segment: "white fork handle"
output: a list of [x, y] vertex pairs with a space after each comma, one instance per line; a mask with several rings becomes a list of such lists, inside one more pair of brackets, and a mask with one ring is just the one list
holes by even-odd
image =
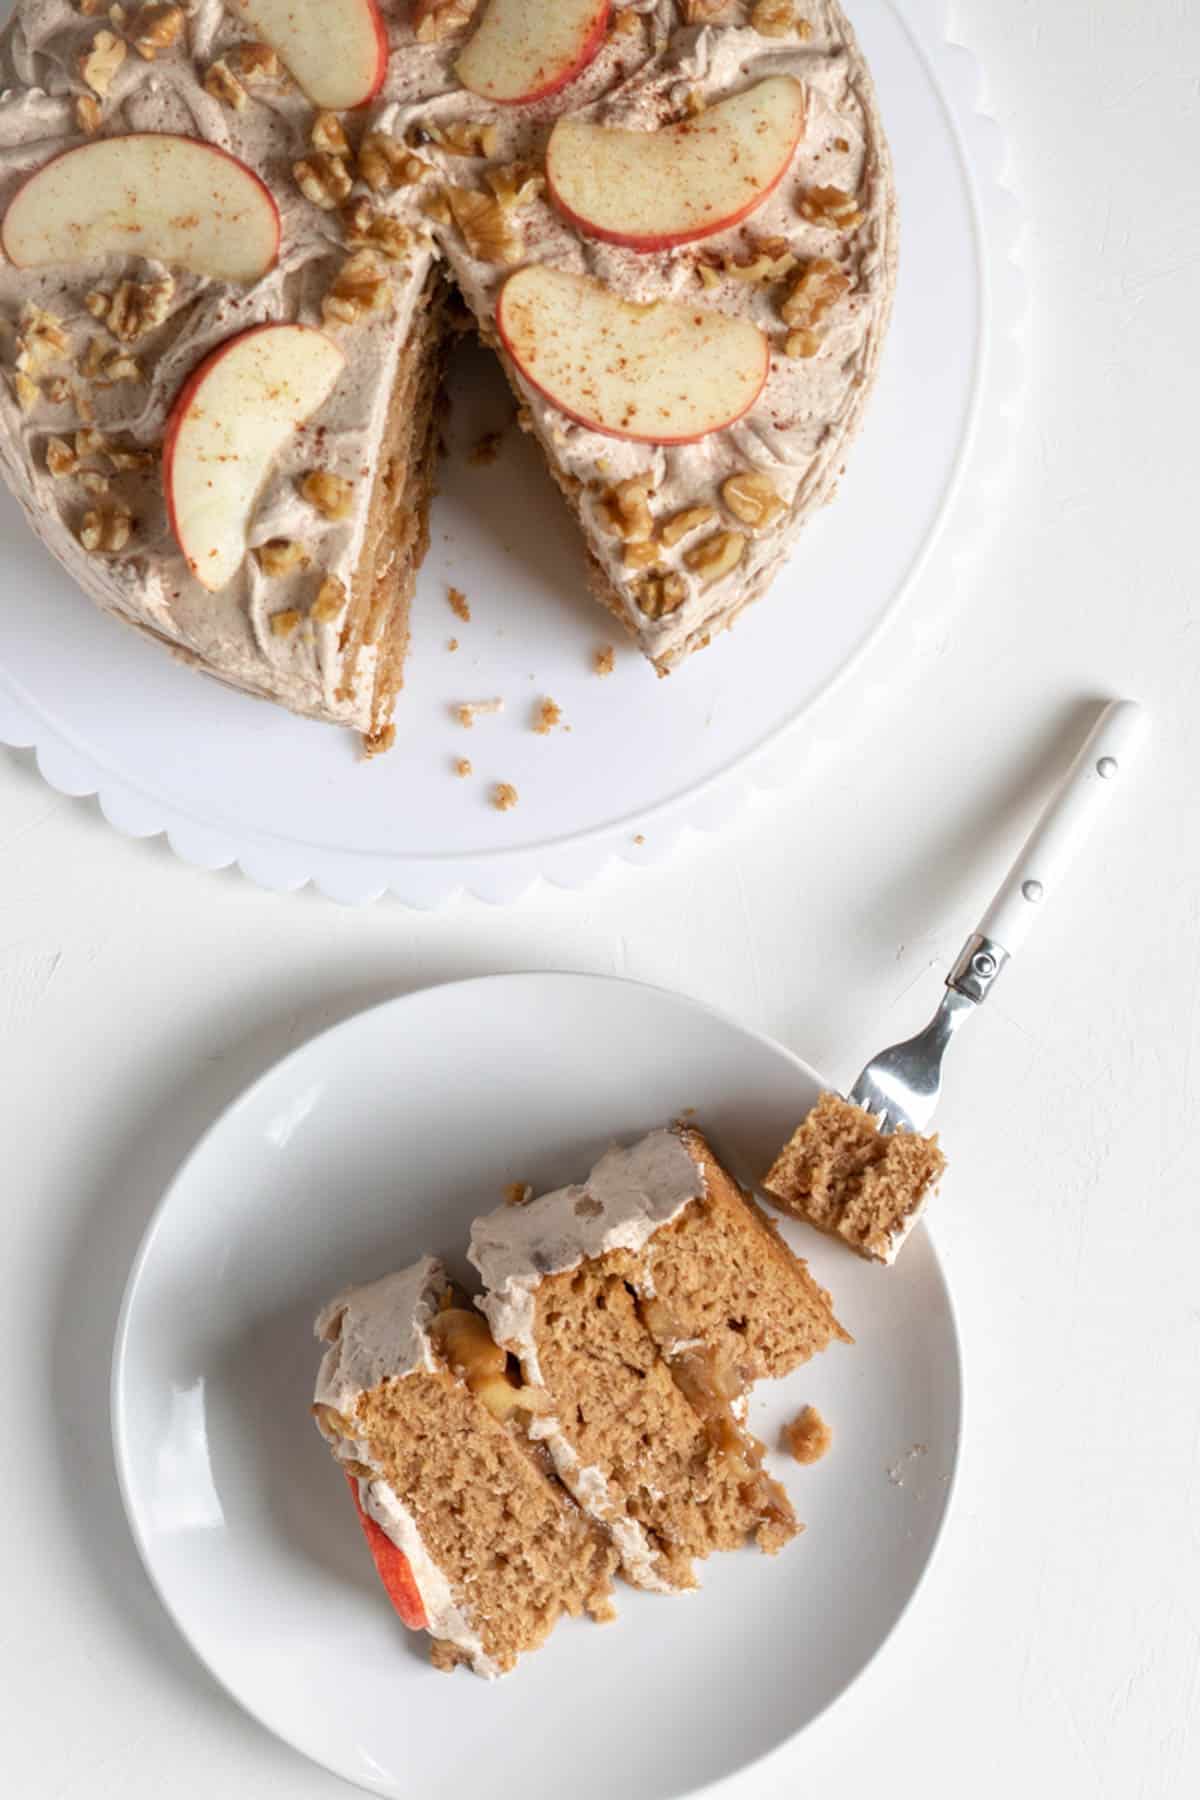
[[1082, 746], [1062, 784], [1039, 820], [978, 928], [979, 934], [1012, 955], [1022, 946], [1047, 902], [1056, 894], [1107, 807], [1126, 780], [1149, 733], [1149, 717], [1141, 706], [1125, 699], [1109, 704]]

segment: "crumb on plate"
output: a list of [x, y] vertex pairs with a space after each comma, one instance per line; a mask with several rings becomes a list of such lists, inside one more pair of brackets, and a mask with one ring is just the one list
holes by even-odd
[[807, 1465], [815, 1463], [825, 1456], [832, 1444], [832, 1430], [818, 1410], [807, 1404], [794, 1419], [784, 1426], [782, 1435], [783, 1446], [797, 1463]]
[[507, 782], [501, 782], [494, 785], [492, 796], [492, 803], [496, 810], [503, 812], [511, 810], [518, 804], [519, 796], [515, 786]]

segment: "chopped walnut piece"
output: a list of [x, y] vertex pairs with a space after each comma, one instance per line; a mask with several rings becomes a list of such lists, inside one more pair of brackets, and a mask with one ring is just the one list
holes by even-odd
[[779, 280], [796, 266], [797, 259], [786, 244], [772, 240], [770, 244], [764, 243], [757, 246], [750, 257], [739, 259], [727, 254], [722, 260], [726, 272], [736, 279], [746, 283], [768, 285]]
[[33, 410], [42, 396], [38, 384], [22, 371], [18, 370], [13, 375], [13, 386], [15, 395], [21, 410], [27, 413]]
[[57, 315], [29, 301], [22, 307], [17, 334], [15, 368], [31, 377], [39, 376], [51, 365], [68, 355], [71, 347], [70, 336]]
[[595, 673], [600, 676], [608, 676], [613, 672], [615, 665], [615, 649], [611, 646], [604, 646], [596, 651], [593, 663]]
[[665, 546], [672, 547], [690, 532], [713, 522], [718, 516], [715, 508], [707, 504], [700, 504], [681, 510], [660, 527], [660, 539]]
[[802, 217], [810, 223], [841, 231], [849, 231], [862, 223], [865, 216], [859, 208], [855, 197], [834, 186], [819, 186], [805, 190], [798, 202], [798, 209]]
[[127, 381], [139, 382], [144, 379], [142, 370], [136, 359], [124, 352], [117, 351], [109, 355], [102, 363], [99, 373], [104, 385], [111, 385]]
[[211, 64], [205, 74], [203, 86], [209, 95], [236, 111], [244, 110], [248, 104], [249, 96], [246, 88], [224, 59], [219, 59]]
[[77, 457], [84, 458], [93, 455], [105, 455], [109, 454], [107, 441], [101, 433], [93, 429], [76, 430], [74, 441], [74, 447]]
[[304, 545], [298, 541], [281, 538], [274, 538], [255, 548], [255, 556], [264, 575], [269, 578], [279, 577], [307, 567], [310, 559]]
[[772, 37], [788, 36], [796, 28], [793, 0], [758, 0], [751, 12], [750, 23], [753, 29], [761, 35]]
[[316, 150], [340, 157], [347, 157], [352, 153], [341, 122], [336, 112], [325, 110], [317, 113], [311, 129], [310, 140]]
[[52, 404], [59, 405], [69, 404], [73, 397], [73, 390], [70, 382], [64, 376], [56, 375], [47, 378], [44, 391], [46, 399]]
[[133, 526], [132, 514], [120, 505], [89, 510], [84, 516], [79, 532], [79, 541], [85, 549], [93, 553], [115, 553], [125, 548], [131, 537]]
[[107, 96], [112, 82], [126, 55], [126, 46], [123, 40], [107, 30], [100, 30], [94, 37], [88, 49], [79, 55], [77, 66], [81, 78], [93, 92], [103, 98]]
[[510, 265], [520, 260], [524, 250], [523, 234], [496, 197], [474, 190], [452, 187], [445, 192], [453, 219], [464, 239], [469, 253], [483, 261], [505, 265]]
[[298, 610], [289, 608], [270, 615], [270, 626], [274, 636], [291, 636], [301, 624], [302, 616]]
[[364, 196], [348, 202], [342, 214], [347, 244], [352, 247], [374, 248], [389, 261], [401, 261], [413, 244], [413, 232], [397, 219], [379, 213]]
[[107, 453], [114, 468], [120, 471], [136, 471], [153, 467], [156, 460], [155, 452], [151, 449], [141, 448], [130, 449], [113, 446]]
[[364, 139], [359, 152], [359, 172], [372, 192], [386, 192], [396, 188], [415, 184], [431, 171], [431, 166], [387, 134], [380, 132], [370, 132]]
[[660, 560], [660, 546], [651, 539], [626, 542], [622, 551], [622, 561], [625, 568], [638, 569], [647, 569], [657, 566]]
[[106, 12], [108, 0], [78, 0], [79, 11], [86, 17], [94, 17], [102, 15]]
[[518, 804], [519, 798], [518, 792], [514, 785], [505, 781], [495, 784], [492, 794], [492, 804], [497, 811], [506, 812], [513, 809]]
[[109, 482], [107, 477], [98, 470], [78, 470], [78, 480], [85, 490], [96, 495], [108, 492]]
[[362, 249], [346, 260], [322, 302], [322, 314], [326, 323], [356, 323], [369, 314], [385, 309], [392, 297], [388, 275], [371, 249]]
[[49, 437], [46, 446], [46, 467], [52, 477], [60, 478], [74, 474], [78, 467], [79, 458], [74, 448], [61, 437]]
[[784, 504], [770, 478], [759, 471], [747, 470], [728, 477], [722, 485], [721, 494], [724, 503], [739, 521], [752, 528], [758, 529], [767, 526], [783, 508]]
[[231, 51], [230, 56], [243, 82], [253, 83], [275, 79], [279, 74], [279, 64], [277, 54], [271, 46], [262, 42], [247, 42], [238, 45]]
[[185, 18], [182, 7], [174, 4], [149, 4], [141, 7], [133, 21], [131, 36], [134, 48], [143, 59], [153, 62], [160, 50], [169, 49], [177, 42], [184, 28]]
[[514, 210], [532, 200], [544, 185], [544, 179], [530, 163], [516, 162], [486, 170], [485, 177], [500, 205], [509, 210]]
[[299, 189], [309, 201], [323, 210], [333, 211], [350, 195], [354, 177], [343, 159], [325, 152], [316, 152], [309, 157], [296, 161], [291, 168]]
[[495, 154], [498, 140], [497, 126], [491, 122], [455, 120], [442, 124], [431, 122], [422, 127], [430, 142], [445, 154], [473, 158], [491, 157]]
[[780, 313], [785, 323], [792, 327], [785, 346], [787, 355], [808, 358], [817, 354], [821, 343], [820, 329], [832, 310], [850, 289], [850, 277], [829, 258], [817, 258], [807, 265], [780, 306]]
[[147, 284], [127, 280], [121, 282], [109, 300], [103, 314], [97, 313], [92, 303], [96, 296], [90, 294], [86, 303], [95, 316], [103, 316], [107, 329], [121, 342], [133, 342], [162, 323], [168, 315], [175, 290], [174, 277], [169, 273]]
[[311, 618], [320, 623], [332, 623], [340, 617], [345, 607], [347, 596], [345, 585], [341, 579], [335, 576], [326, 576], [321, 583], [311, 609]]
[[73, 104], [76, 124], [79, 130], [90, 135], [95, 133], [102, 123], [103, 113], [99, 101], [91, 94], [76, 96]]
[[669, 615], [676, 611], [686, 598], [687, 590], [686, 584], [681, 576], [674, 572], [649, 574], [634, 586], [633, 593], [639, 611], [647, 618], [658, 619]]
[[334, 521], [345, 519], [351, 513], [353, 498], [353, 483], [345, 478], [327, 471], [314, 470], [304, 474], [299, 483], [299, 490], [303, 498], [316, 508], [326, 518]]
[[547, 697], [542, 699], [536, 710], [532, 729], [539, 735], [549, 736], [555, 726], [562, 722], [562, 708], [551, 698]]
[[125, 6], [118, 0], [113, 0], [108, 9], [108, 16], [115, 29], [119, 31], [124, 29], [127, 19], [127, 12]]
[[731, 572], [741, 560], [745, 550], [746, 537], [738, 532], [722, 530], [717, 532], [684, 554], [684, 562], [691, 571], [699, 575], [705, 586], [710, 585]]
[[825, 1456], [832, 1444], [832, 1430], [819, 1411], [811, 1405], [806, 1405], [797, 1417], [782, 1428], [782, 1447], [786, 1449], [797, 1463], [810, 1466]]
[[96, 337], [90, 340], [80, 363], [81, 372], [85, 377], [94, 378], [99, 375], [105, 359], [109, 352], [103, 339]]
[[425, 216], [445, 225], [452, 223], [452, 214], [445, 190], [439, 188], [428, 191], [421, 202], [421, 210]]
[[455, 763], [455, 773], [460, 778], [465, 778], [470, 776], [473, 771], [473, 766], [470, 760], [466, 758], [458, 758]]
[[628, 544], [649, 539], [653, 532], [653, 521], [648, 502], [653, 489], [650, 476], [639, 476], [626, 479], [605, 490], [599, 497], [598, 510], [603, 528], [619, 536]]
[[84, 304], [86, 309], [94, 318], [101, 319], [105, 317], [111, 303], [112, 296], [102, 290], [91, 290], [85, 295]]
[[449, 586], [447, 595], [448, 604], [456, 616], [465, 623], [471, 621], [471, 609], [467, 597], [457, 587]]
[[517, 1207], [527, 1205], [534, 1198], [534, 1190], [532, 1185], [526, 1182], [514, 1182], [506, 1185], [504, 1192], [505, 1205]]
[[478, 0], [424, 0], [415, 28], [415, 36], [418, 43], [430, 43], [439, 42], [465, 29], [471, 23]]

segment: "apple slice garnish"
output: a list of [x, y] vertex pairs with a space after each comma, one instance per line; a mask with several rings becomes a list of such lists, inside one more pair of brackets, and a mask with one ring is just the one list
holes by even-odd
[[654, 132], [634, 132], [565, 117], [553, 129], [547, 153], [548, 188], [555, 205], [575, 226], [592, 237], [644, 251], [656, 251], [702, 239], [737, 224], [764, 201], [781, 180], [806, 129], [806, 99], [803, 84], [789, 76], [774, 75], [694, 116]]
[[267, 324], [247, 329], [217, 346], [197, 367], [181, 389], [167, 421], [162, 452], [163, 483], [171, 527], [193, 574], [209, 591], [220, 591], [236, 573], [246, 555], [248, 523], [267, 472], [287, 438], [324, 403], [345, 365], [343, 351], [316, 328], [294, 324]]
[[111, 254], [146, 257], [214, 279], [249, 282], [260, 278], [276, 261], [280, 235], [280, 215], [268, 187], [243, 162], [211, 143], [172, 134], [136, 133], [94, 140], [53, 157], [25, 180], [8, 207], [0, 232], [4, 253], [19, 268], [78, 262]]
[[503, 104], [526, 103], [547, 98], [566, 85], [592, 61], [603, 43], [611, 9], [610, 0], [506, 0], [488, 0], [479, 24], [456, 63], [456, 73], [464, 86], [481, 97]]
[[500, 292], [496, 322], [503, 345], [520, 373], [553, 404], [578, 423], [615, 436], [658, 444], [691, 443], [736, 421], [752, 406], [766, 381], [770, 349], [765, 335], [752, 323], [678, 302], [662, 301], [647, 305], [629, 302], [596, 280], [534, 263], [512, 274]]
[[229, 10], [274, 48], [304, 94], [318, 107], [338, 111], [355, 108], [372, 99], [383, 85], [388, 59], [388, 38], [377, 0], [225, 0]]
[[409, 1629], [420, 1630], [427, 1626], [427, 1614], [407, 1557], [388, 1537], [362, 1506], [357, 1478], [347, 1475], [355, 1506], [378, 1574], [401, 1620]]

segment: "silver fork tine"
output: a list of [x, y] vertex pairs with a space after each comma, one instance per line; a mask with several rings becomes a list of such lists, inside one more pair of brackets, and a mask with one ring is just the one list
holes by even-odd
[[1133, 762], [1147, 735], [1148, 721], [1141, 708], [1131, 701], [1111, 702], [1090, 732], [1057, 792], [1047, 806], [978, 928], [967, 942], [946, 980], [946, 991], [929, 1025], [914, 1037], [883, 1050], [864, 1067], [849, 1094], [851, 1102], [880, 1117], [880, 1131], [924, 1131], [932, 1120], [940, 1094], [943, 1060], [954, 1033], [983, 1003], [1008, 961], [1025, 940], [1044, 900], [1055, 890], [1096, 825], [1119, 776]]

